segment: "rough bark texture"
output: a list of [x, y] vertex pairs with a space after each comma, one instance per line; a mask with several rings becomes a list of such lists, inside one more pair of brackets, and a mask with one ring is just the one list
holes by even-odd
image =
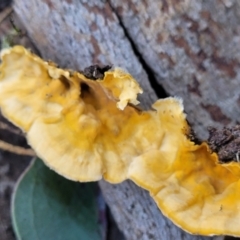
[[[239, 30], [240, 10], [238, 1], [216, 1], [184, 0], [180, 1], [166, 0], [145, 0], [103, 1], [67, 0], [63, 1], [53, 0], [16, 0], [15, 5], [15, 10], [25, 25], [30, 36], [44, 58], [56, 61], [60, 66], [81, 69], [93, 64], [112, 64], [125, 68], [139, 81], [145, 92], [140, 98], [145, 108], [156, 99], [156, 95], [161, 88], [157, 83], [161, 83], [169, 94], [183, 96], [185, 108], [191, 122], [201, 138], [206, 136], [206, 126], [213, 125], [218, 126], [233, 123], [239, 118], [240, 95], [237, 87], [240, 81], [239, 74], [240, 43]], [[100, 185], [104, 195], [120, 228], [128, 240], [143, 239], [162, 239], [166, 240], [177, 239], [209, 239], [206, 237], [192, 236], [179, 229], [163, 216], [147, 193], [128, 181], [118, 185], [111, 185], [101, 180]], [[151, 84], [156, 92], [152, 90]]]
[[227, 163], [233, 161], [233, 159], [237, 162], [239, 162], [240, 146], [240, 125], [236, 125], [232, 127], [225, 127], [222, 129], [210, 128], [209, 131], [209, 135], [208, 142], [210, 149], [218, 154], [219, 160], [221, 162]]
[[185, 111], [188, 113], [188, 119], [193, 125], [195, 130], [200, 137], [206, 138], [207, 134], [206, 127], [211, 126], [222, 127], [239, 121], [240, 117], [240, 95], [239, 91], [240, 77], [240, 27], [240, 2], [232, 0], [193, 0], [195, 1], [185, 0], [177, 1], [171, 0], [155, 1], [145, 0], [126, 0], [120, 1], [110, 0], [112, 6], [122, 22], [126, 30], [139, 52], [143, 57], [146, 63], [154, 73], [155, 77], [159, 83], [163, 85], [167, 92], [171, 95], [181, 96], [184, 100]]

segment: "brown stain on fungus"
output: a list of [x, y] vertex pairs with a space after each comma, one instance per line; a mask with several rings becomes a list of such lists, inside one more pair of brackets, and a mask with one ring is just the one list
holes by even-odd
[[64, 85], [65, 89], [69, 89], [71, 85], [69, 79], [63, 75], [62, 74], [59, 78], [59, 82], [60, 80], [63, 85]]

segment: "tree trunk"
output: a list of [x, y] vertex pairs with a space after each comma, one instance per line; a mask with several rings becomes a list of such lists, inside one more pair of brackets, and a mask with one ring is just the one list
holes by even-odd
[[147, 1], [128, 0], [118, 1], [110, 0], [113, 8], [115, 12], [118, 16], [141, 56], [152, 71], [158, 83], [162, 85], [170, 95], [174, 95], [182, 97], [184, 101], [185, 110], [188, 115], [188, 119], [193, 126], [198, 135], [203, 138], [207, 138], [207, 127], [212, 126], [221, 127], [238, 122], [240, 118], [240, 94], [239, 90], [240, 76], [240, 1], [228, 0], [190, 0], [185, 0], [177, 1], [171, 0], [155, 1], [145, 0]]
[[[90, 1], [80, 0], [41, 0], [17, 0], [14, 5], [15, 10], [27, 29], [29, 35], [45, 59], [50, 59], [57, 62], [60, 66], [76, 69], [82, 69], [93, 64], [110, 64], [124, 68], [136, 78], [144, 89], [144, 94], [139, 98], [144, 108], [148, 107], [158, 97], [166, 97], [164, 90], [171, 95], [181, 96], [184, 100], [184, 105], [190, 121], [200, 137], [206, 137], [206, 127], [211, 125], [221, 126], [235, 123], [239, 117], [240, 95], [237, 87], [240, 82], [239, 76], [240, 40], [239, 34], [240, 10], [238, 1], [222, 0], [203, 1], [197, 0], [184, 0], [180, 1], [166, 0], [140, 0], [106, 1], [94, 0]], [[129, 181], [114, 186], [101, 180], [100, 186], [120, 229], [128, 240], [143, 239], [162, 239], [166, 240], [177, 239], [185, 240], [189, 239], [212, 239], [207, 237], [192, 236], [175, 226], [163, 216], [147, 193]]]

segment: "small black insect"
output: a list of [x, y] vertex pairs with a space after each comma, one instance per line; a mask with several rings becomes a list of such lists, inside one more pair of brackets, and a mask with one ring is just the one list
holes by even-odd
[[111, 65], [107, 65], [103, 67], [101, 67], [98, 65], [92, 65], [86, 68], [82, 71], [81, 72], [84, 76], [92, 80], [103, 79], [104, 77], [104, 73], [112, 68], [112, 66]]

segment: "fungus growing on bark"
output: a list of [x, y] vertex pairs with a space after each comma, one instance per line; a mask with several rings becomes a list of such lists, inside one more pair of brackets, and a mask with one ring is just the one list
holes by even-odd
[[240, 184], [239, 180], [240, 172], [240, 164], [232, 162], [223, 164], [219, 163], [217, 154], [211, 152], [206, 143], [197, 145], [188, 138], [190, 131], [183, 109], [182, 101], [174, 97], [156, 101], [152, 106], [154, 110], [146, 111], [140, 111], [134, 106], [138, 103], [137, 94], [142, 92], [137, 82], [128, 74], [119, 69], [104, 73], [103, 80], [90, 80], [80, 73], [57, 68], [54, 64], [44, 61], [20, 46], [2, 51], [2, 63], [0, 67], [0, 106], [3, 114], [25, 132], [29, 143], [48, 166], [66, 178], [76, 181], [96, 181], [103, 178], [112, 183], [120, 183], [126, 179], [130, 179], [140, 186], [149, 191], [162, 212], [180, 227], [191, 233], [205, 235], [223, 234], [240, 236], [239, 224], [240, 220]]

